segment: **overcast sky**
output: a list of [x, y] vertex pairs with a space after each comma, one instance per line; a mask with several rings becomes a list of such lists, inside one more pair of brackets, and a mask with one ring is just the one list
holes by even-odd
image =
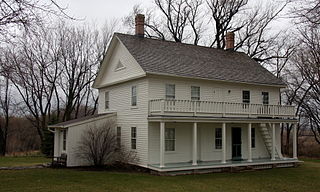
[[66, 0], [68, 1], [62, 0], [58, 0], [61, 6], [67, 6], [67, 13], [71, 16], [78, 18], [84, 19], [89, 22], [94, 22], [99, 25], [103, 24], [106, 19], [121, 18], [127, 15], [131, 12], [134, 5], [139, 4], [143, 5], [143, 7], [152, 5], [152, 0]]
[[[154, 5], [153, 0], [66, 0], [56, 0], [62, 6], [67, 7], [66, 13], [71, 16], [81, 19], [86, 22], [97, 24], [98, 26], [102, 26], [106, 21], [106, 20], [110, 20], [116, 18], [120, 19], [127, 15], [131, 12], [134, 5], [139, 4], [144, 8], [149, 7], [153, 7]], [[256, 3], [258, 4], [262, 3], [263, 4], [268, 2], [272, 2], [275, 4], [279, 3], [279, 7], [283, 2], [285, 0], [251, 0], [250, 3], [252, 5]], [[280, 27], [276, 27], [276, 31], [277, 30], [283, 29], [284, 26], [289, 26], [288, 19], [282, 19], [272, 24]], [[281, 16], [285, 16], [285, 14]]]

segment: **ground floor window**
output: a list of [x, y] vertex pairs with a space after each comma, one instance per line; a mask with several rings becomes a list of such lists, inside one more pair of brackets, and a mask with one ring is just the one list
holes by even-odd
[[222, 149], [222, 128], [215, 128], [215, 149]]
[[63, 148], [62, 146], [63, 151], [66, 151], [66, 146], [67, 134], [67, 130], [62, 130], [63, 138], [63, 146], [62, 144]]
[[165, 151], [175, 151], [175, 128], [166, 128], [165, 131]]
[[136, 127], [131, 127], [131, 149], [136, 149], [136, 140], [137, 134]]
[[256, 138], [255, 133], [255, 128], [252, 128], [251, 131], [251, 147], [254, 148], [255, 148], [255, 139], [256, 141], [255, 136]]
[[117, 127], [116, 139], [117, 141], [117, 148], [120, 149], [121, 147], [121, 127]]

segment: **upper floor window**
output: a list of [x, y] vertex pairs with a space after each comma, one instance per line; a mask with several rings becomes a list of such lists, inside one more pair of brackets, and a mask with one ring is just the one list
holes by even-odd
[[166, 128], [165, 131], [165, 151], [175, 151], [175, 128]]
[[166, 99], [175, 99], [175, 85], [173, 84], [166, 84], [166, 86], [165, 95]]
[[215, 128], [215, 149], [222, 149], [222, 128]]
[[263, 104], [268, 105], [269, 103], [269, 93], [267, 92], [262, 92], [262, 100]]
[[137, 86], [132, 86], [131, 89], [131, 106], [136, 106], [137, 104]]
[[109, 109], [109, 92], [107, 92], [109, 91], [105, 92], [105, 109]]
[[191, 86], [191, 100], [200, 100], [200, 87], [196, 86]]
[[67, 134], [67, 130], [62, 130], [63, 138], [63, 148], [62, 146], [64, 152], [65, 150], [66, 152], [66, 146]]
[[255, 137], [256, 139], [255, 132], [255, 128], [251, 128], [251, 147], [254, 148], [255, 148]]
[[250, 91], [243, 91], [242, 93], [242, 97], [243, 103], [250, 103]]
[[137, 133], [136, 127], [131, 127], [131, 149], [136, 149], [136, 145]]

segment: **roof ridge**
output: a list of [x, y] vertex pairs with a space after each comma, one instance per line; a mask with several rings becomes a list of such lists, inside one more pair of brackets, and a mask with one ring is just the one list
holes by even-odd
[[[163, 42], [176, 44], [188, 46], [198, 47], [207, 49], [212, 50], [220, 51], [222, 52], [229, 53], [244, 54], [250, 58], [248, 55], [243, 52], [238, 51], [234, 51], [222, 49], [219, 49], [214, 47], [210, 47], [202, 45], [197, 45], [181, 42], [179, 42], [167, 40], [158, 39], [154, 38], [144, 37], [143, 39], [149, 40], [151, 40]], [[117, 32], [113, 33], [116, 35], [121, 35], [130, 36], [136, 38], [140, 38], [142, 39], [141, 37], [138, 37], [134, 35], [128, 34]]]

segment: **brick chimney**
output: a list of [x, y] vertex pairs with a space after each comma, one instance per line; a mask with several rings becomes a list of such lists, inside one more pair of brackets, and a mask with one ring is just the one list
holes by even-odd
[[227, 32], [226, 37], [226, 50], [234, 50], [234, 36], [235, 36], [233, 32]]
[[135, 18], [135, 35], [140, 37], [144, 37], [144, 26], [145, 16], [142, 14], [137, 14]]

